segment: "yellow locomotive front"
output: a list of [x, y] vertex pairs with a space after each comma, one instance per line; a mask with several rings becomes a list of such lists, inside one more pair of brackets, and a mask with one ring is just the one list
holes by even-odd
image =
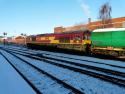
[[86, 31], [88, 30], [84, 31], [78, 31], [68, 32], [62, 33], [56, 36], [56, 39], [59, 40], [58, 48], [68, 49], [73, 50], [84, 51], [85, 53], [88, 48], [88, 46], [89, 48], [91, 44], [90, 37], [90, 33], [91, 35], [90, 31]]

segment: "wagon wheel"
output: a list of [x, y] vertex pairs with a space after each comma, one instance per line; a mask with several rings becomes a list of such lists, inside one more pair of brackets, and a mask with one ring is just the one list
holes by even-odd
[[85, 53], [88, 55], [92, 54], [91, 53], [91, 45], [90, 44], [86, 44], [85, 47]]
[[109, 51], [109, 55], [116, 57], [120, 56], [119, 55], [119, 53], [115, 51]]

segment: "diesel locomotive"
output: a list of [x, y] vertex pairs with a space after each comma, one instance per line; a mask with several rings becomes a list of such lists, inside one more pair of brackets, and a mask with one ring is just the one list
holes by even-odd
[[45, 46], [47, 47], [60, 48], [64, 49], [77, 50], [85, 52], [88, 52], [90, 48], [89, 48], [91, 44], [90, 37], [91, 32], [87, 30], [82, 31], [82, 30], [80, 31], [74, 31], [68, 32], [58, 33], [46, 34], [42, 34], [34, 36], [31, 36], [27, 37], [27, 46], [31, 48], [32, 47], [34, 46], [39, 47], [37, 46], [41, 47]]

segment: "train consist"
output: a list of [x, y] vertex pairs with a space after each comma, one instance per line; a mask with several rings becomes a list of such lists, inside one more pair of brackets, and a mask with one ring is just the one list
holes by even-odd
[[34, 47], [43, 47], [43, 46], [55, 49], [58, 48], [68, 49], [73, 50], [78, 50], [82, 52], [84, 52], [88, 54], [96, 54], [96, 53], [108, 55], [117, 56], [125, 56], [125, 28], [107, 28], [105, 29], [99, 29], [92, 31], [84, 30], [68, 32], [59, 33], [45, 34], [37, 35], [33, 36], [29, 36], [26, 38], [26, 42], [27, 46], [31, 48]]

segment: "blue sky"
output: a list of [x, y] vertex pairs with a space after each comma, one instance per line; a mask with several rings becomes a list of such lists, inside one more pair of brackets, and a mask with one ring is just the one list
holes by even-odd
[[90, 17], [92, 18], [92, 21], [97, 20], [98, 14], [99, 9], [102, 4], [108, 1], [109, 1], [111, 6], [112, 6], [112, 17], [120, 17], [125, 16], [125, 11], [124, 13], [125, 5], [124, 7], [125, 1], [125, 0], [0, 0], [0, 35], [2, 35], [4, 31], [8, 33], [8, 36], [18, 35], [22, 33], [24, 33], [28, 35], [32, 34], [51, 33], [53, 32], [55, 26], [71, 26], [75, 24], [83, 23], [87, 22], [89, 16]]

